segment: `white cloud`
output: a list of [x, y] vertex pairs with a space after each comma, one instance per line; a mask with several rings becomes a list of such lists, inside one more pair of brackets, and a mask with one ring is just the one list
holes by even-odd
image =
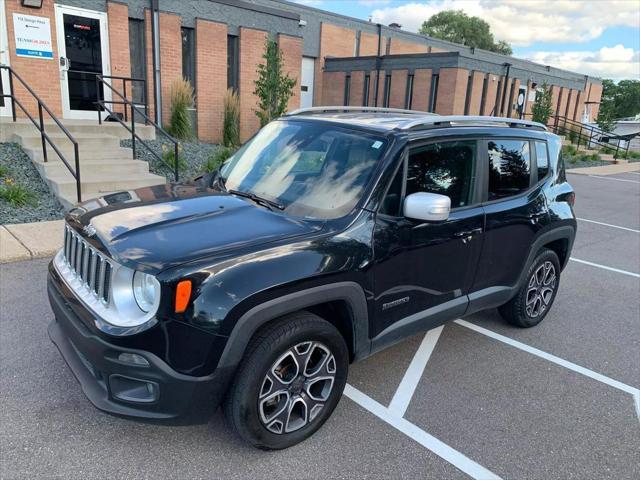
[[635, 79], [640, 80], [640, 52], [619, 44], [612, 47], [604, 47], [597, 51], [537, 52], [527, 55], [527, 58], [535, 62], [599, 77], [616, 79]]
[[391, 0], [359, 0], [358, 3], [359, 4], [370, 7], [373, 6], [385, 5], [391, 3]]
[[431, 16], [443, 10], [464, 10], [468, 15], [478, 16], [488, 22], [497, 40], [504, 40], [515, 46], [526, 46], [533, 43], [584, 42], [600, 37], [605, 28], [619, 26], [639, 27], [640, 23], [640, 9], [636, 0], [594, 0], [587, 2], [580, 2], [573, 0], [503, 0], [499, 2], [488, 0], [436, 0], [429, 2], [415, 2], [393, 7], [377, 8], [372, 13], [372, 20], [377, 23], [388, 24], [392, 22], [401, 23], [408, 31], [417, 31], [423, 22]]

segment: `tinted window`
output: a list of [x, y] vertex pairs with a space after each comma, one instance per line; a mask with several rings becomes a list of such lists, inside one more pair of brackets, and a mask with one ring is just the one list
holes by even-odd
[[489, 165], [489, 200], [494, 200], [518, 194], [528, 189], [530, 184], [530, 161], [529, 142], [517, 140], [490, 140], [488, 143]]
[[448, 196], [451, 200], [451, 207], [455, 208], [464, 206], [469, 204], [472, 192], [473, 176], [473, 167], [476, 156], [476, 141], [457, 141], [431, 144], [416, 148], [410, 151], [408, 167], [406, 195], [418, 192], [425, 192], [436, 193]]
[[549, 160], [548, 155], [547, 146], [545, 142], [537, 142], [536, 140], [535, 145], [536, 151], [537, 169], [538, 179], [544, 178], [547, 174], [549, 170]]

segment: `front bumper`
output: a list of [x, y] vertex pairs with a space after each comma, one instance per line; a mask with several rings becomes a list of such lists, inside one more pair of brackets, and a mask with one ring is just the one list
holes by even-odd
[[[228, 384], [231, 372], [221, 369], [206, 377], [195, 377], [178, 373], [155, 355], [149, 352], [120, 347], [109, 343], [93, 334], [70, 307], [53, 279], [48, 277], [48, 295], [55, 318], [48, 326], [49, 336], [60, 352], [79, 382], [85, 395], [97, 408], [115, 414], [152, 419], [188, 418], [192, 421], [204, 421], [216, 408], [220, 402]], [[148, 361], [148, 365], [139, 365], [122, 361], [119, 357], [121, 353], [138, 354]]]

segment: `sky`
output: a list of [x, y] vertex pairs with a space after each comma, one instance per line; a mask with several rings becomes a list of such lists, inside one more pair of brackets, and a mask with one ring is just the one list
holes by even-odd
[[292, 0], [299, 3], [345, 15], [388, 25], [393, 22], [401, 24], [404, 30], [417, 32], [424, 20], [442, 10], [462, 10], [469, 15], [477, 16], [488, 22], [496, 40], [504, 40], [511, 44], [515, 56], [552, 66], [603, 78], [640, 80], [640, 0]]

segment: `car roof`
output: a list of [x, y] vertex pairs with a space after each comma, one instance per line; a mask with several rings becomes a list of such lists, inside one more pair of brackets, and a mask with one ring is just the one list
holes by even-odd
[[313, 121], [323, 121], [350, 127], [356, 127], [379, 132], [402, 131], [408, 132], [421, 131], [428, 129], [466, 127], [505, 127], [536, 130], [537, 131], [547, 131], [546, 126], [538, 122], [502, 117], [480, 116], [443, 116], [428, 112], [374, 107], [351, 107], [338, 106], [334, 107], [315, 107], [296, 110], [285, 115], [282, 119], [295, 119]]

